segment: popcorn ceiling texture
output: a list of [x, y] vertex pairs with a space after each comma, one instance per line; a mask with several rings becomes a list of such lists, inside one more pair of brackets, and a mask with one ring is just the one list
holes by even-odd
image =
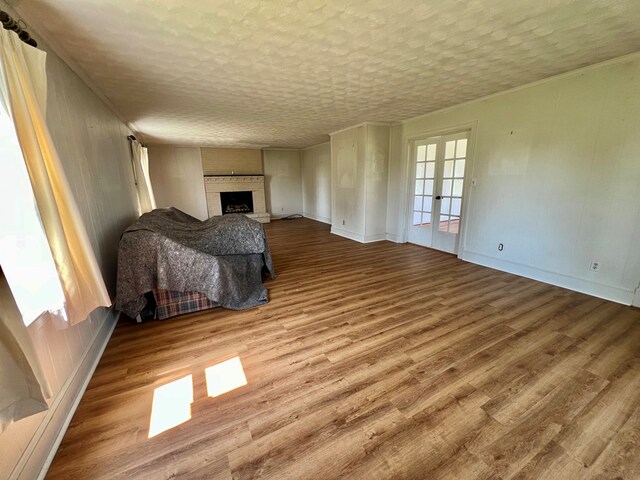
[[303, 147], [327, 141], [327, 133], [365, 121], [398, 121], [628, 53], [640, 50], [640, 0], [503, 0], [463, 1], [369, 0], [333, 1], [311, 0], [248, 0], [226, 1], [177, 0], [20, 0], [11, 2], [23, 17], [45, 35], [45, 39], [68, 56], [141, 134], [146, 142], [191, 145]]

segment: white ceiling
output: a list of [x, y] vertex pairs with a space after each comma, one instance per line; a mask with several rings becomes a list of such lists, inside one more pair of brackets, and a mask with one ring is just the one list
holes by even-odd
[[14, 0], [9, 2], [55, 49], [71, 60], [148, 143], [303, 147], [327, 141], [327, 133], [364, 121], [398, 121], [590, 64], [640, 50], [640, 0], [338, 0]]

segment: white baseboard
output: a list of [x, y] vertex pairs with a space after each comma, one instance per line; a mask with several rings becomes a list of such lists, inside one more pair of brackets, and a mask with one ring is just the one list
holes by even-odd
[[78, 365], [52, 401], [45, 417], [41, 423], [12, 473], [10, 479], [21, 480], [43, 479], [51, 463], [99, 361], [117, 323], [120, 313], [110, 308], [102, 325], [85, 351]]
[[386, 236], [386, 240], [396, 243], [406, 243], [402, 237], [401, 235], [387, 233]]
[[351, 232], [332, 226], [331, 233], [356, 241], [360, 243], [370, 243], [387, 240], [387, 234], [362, 235]]
[[324, 223], [329, 224], [331, 224], [331, 219], [326, 217], [318, 216], [308, 213], [303, 212], [303, 217], [307, 218]]
[[631, 305], [634, 295], [634, 291], [615, 286], [595, 282], [564, 274], [544, 270], [518, 263], [499, 259], [475, 252], [465, 250], [460, 258], [466, 261], [514, 274], [546, 283], [619, 303], [627, 305]]
[[364, 238], [363, 242], [366, 243], [371, 243], [381, 241], [385, 241], [387, 238], [387, 236], [384, 232], [383, 234], [365, 235]]
[[332, 226], [331, 229], [331, 233], [340, 236], [356, 241], [362, 243], [364, 243], [364, 236], [359, 234], [357, 234]]
[[295, 212], [293, 213], [284, 213], [276, 215], [275, 214], [271, 214], [270, 216], [270, 220], [274, 221], [275, 220], [281, 220], [294, 215], [302, 215], [299, 213]]

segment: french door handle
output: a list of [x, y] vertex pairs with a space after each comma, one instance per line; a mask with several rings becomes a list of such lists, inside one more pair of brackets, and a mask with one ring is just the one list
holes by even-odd
[[441, 200], [442, 197], [439, 195], [434, 198], [437, 200]]

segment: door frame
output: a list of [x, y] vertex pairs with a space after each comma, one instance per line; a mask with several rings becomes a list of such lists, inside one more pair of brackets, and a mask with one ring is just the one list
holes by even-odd
[[633, 300], [631, 305], [635, 307], [640, 308], [640, 283], [639, 283], [637, 288], [636, 288]]
[[413, 211], [413, 196], [415, 177], [413, 165], [413, 154], [415, 142], [433, 137], [457, 133], [464, 131], [469, 131], [469, 136], [465, 169], [465, 180], [470, 180], [464, 182], [461, 212], [461, 222], [458, 240], [458, 250], [457, 257], [462, 259], [464, 255], [466, 239], [467, 223], [470, 207], [475, 169], [475, 151], [477, 135], [477, 121], [475, 121], [439, 129], [424, 131], [418, 134], [404, 137], [403, 141], [405, 152], [405, 193], [403, 241], [408, 242], [410, 225], [409, 218]]

